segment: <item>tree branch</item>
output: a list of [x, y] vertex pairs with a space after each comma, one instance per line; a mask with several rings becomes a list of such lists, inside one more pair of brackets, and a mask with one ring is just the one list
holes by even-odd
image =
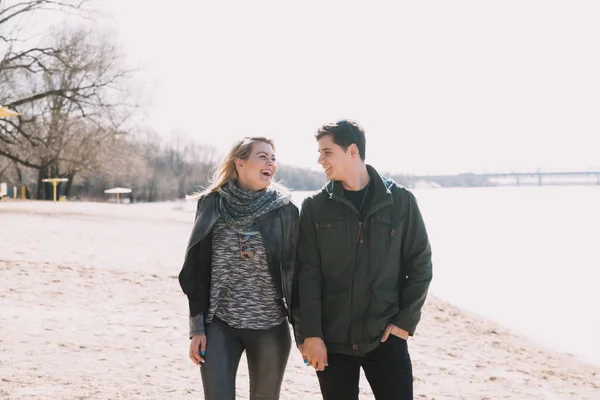
[[0, 149], [0, 155], [4, 156], [9, 159], [18, 163], [24, 166], [36, 169], [38, 169], [42, 167], [39, 165], [28, 162], [27, 160], [21, 159], [15, 156]]
[[[19, 15], [28, 12], [36, 10], [41, 10], [45, 5], [57, 7], [52, 10], [60, 10], [64, 8], [68, 8], [78, 10], [89, 0], [82, 0], [76, 4], [70, 4], [65, 2], [48, 0], [33, 0], [14, 4], [0, 11], [0, 25], [5, 23]], [[4, 15], [8, 13], [12, 13], [5, 17]]]

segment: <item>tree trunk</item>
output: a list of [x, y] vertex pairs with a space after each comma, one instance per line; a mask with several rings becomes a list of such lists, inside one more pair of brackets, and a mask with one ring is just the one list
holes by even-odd
[[21, 168], [19, 164], [15, 162], [14, 165], [17, 177], [18, 183], [22, 184], [21, 185], [25, 184], [24, 179], [23, 173]]
[[[45, 165], [39, 170], [38, 179], [38, 185], [37, 196], [38, 200], [48, 200], [52, 201], [54, 198], [54, 188], [52, 183], [48, 182], [42, 182], [43, 179], [59, 177], [59, 170], [57, 164], [48, 164], [50, 165]], [[60, 196], [61, 190], [60, 191], [62, 185], [59, 183], [56, 189], [56, 196], [58, 201]]]
[[49, 166], [42, 166], [39, 170], [38, 175], [37, 196], [36, 196], [38, 200], [47, 200], [51, 198], [52, 192], [51, 184], [41, 180], [48, 178], [49, 174]]
[[74, 178], [76, 174], [76, 171], [70, 171], [67, 175], [68, 180], [65, 185], [64, 192], [63, 190], [63, 194], [67, 199], [70, 195], [70, 194], [73, 183]]
[[186, 194], [186, 180], [185, 176], [179, 179], [178, 192], [178, 197], [181, 198], [185, 198]]

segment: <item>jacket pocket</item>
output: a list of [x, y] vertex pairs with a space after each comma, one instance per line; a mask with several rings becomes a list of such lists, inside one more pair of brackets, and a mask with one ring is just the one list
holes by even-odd
[[397, 289], [375, 289], [372, 293], [369, 306], [368, 313], [369, 316], [366, 322], [366, 332], [368, 340], [372, 340], [381, 336], [393, 317], [399, 310], [399, 294]]
[[396, 279], [393, 275], [394, 268], [390, 263], [397, 265], [400, 259], [401, 247], [400, 233], [394, 225], [395, 221], [392, 220], [391, 213], [386, 210], [380, 210], [374, 217], [370, 225], [370, 231], [371, 271], [371, 276], [381, 282], [388, 279]]
[[349, 311], [347, 304], [347, 293], [325, 293], [323, 298], [322, 319], [322, 329], [325, 342], [330, 343], [347, 343], [349, 339], [348, 321], [350, 320]]
[[392, 237], [397, 233], [395, 232], [392, 234], [393, 227], [392, 226], [391, 213], [380, 211], [375, 216], [373, 226], [373, 232], [376, 237], [377, 250], [383, 252], [387, 253], [390, 249], [392, 241]]
[[345, 248], [346, 236], [346, 225], [344, 221], [337, 220], [335, 221], [322, 221], [316, 223], [318, 234], [318, 240], [320, 253], [322, 257], [337, 257], [343, 254]]

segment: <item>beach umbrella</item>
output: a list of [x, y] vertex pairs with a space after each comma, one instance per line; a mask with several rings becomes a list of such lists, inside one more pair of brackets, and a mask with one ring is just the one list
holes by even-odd
[[4, 107], [0, 107], [0, 117], [3, 117], [18, 116], [23, 114], [19, 113], [18, 113], [8, 109]]
[[120, 204], [120, 194], [127, 193], [131, 193], [132, 191], [132, 189], [126, 188], [122, 188], [118, 187], [116, 188], [108, 189], [103, 192], [105, 193], [112, 194], [116, 194], [117, 203], [118, 201]]
[[53, 186], [53, 199], [55, 203], [57, 200], [57, 185], [61, 182], [66, 182], [69, 180], [66, 178], [49, 178], [47, 179], [42, 179], [43, 182], [47, 182], [52, 184]]

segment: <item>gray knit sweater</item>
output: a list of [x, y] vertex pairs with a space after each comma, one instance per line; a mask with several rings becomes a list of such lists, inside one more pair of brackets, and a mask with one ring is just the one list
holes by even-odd
[[204, 322], [210, 323], [215, 316], [233, 328], [242, 329], [266, 329], [282, 324], [286, 319], [286, 312], [282, 300], [277, 291], [270, 269], [267, 249], [261, 234], [254, 235], [244, 240], [243, 247], [249, 247], [255, 252], [252, 259], [242, 259], [240, 252], [241, 248], [240, 236], [228, 227], [223, 220], [219, 219], [213, 228], [211, 286], [209, 308], [207, 315], [200, 314], [190, 319], [190, 337], [196, 334], [204, 334]]

